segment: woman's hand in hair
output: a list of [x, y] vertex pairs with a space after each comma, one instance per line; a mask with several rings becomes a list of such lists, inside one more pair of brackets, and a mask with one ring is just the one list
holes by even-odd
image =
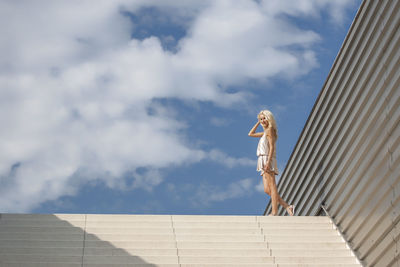
[[258, 121], [253, 127], [248, 134], [248, 136], [253, 137], [262, 137], [263, 133], [264, 132], [260, 132], [256, 133], [255, 131], [260, 124], [260, 121]]

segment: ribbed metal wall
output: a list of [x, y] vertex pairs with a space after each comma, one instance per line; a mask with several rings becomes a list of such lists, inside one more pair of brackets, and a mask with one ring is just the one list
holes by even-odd
[[[285, 200], [296, 205], [296, 215], [314, 215], [321, 214], [321, 204], [325, 205], [330, 215], [365, 266], [400, 266], [400, 145], [400, 29], [400, 0], [367, 0], [362, 3], [303, 130], [278, 184], [278, 191]], [[266, 213], [271, 212], [270, 202], [266, 209]], [[278, 213], [285, 214], [281, 207]]]

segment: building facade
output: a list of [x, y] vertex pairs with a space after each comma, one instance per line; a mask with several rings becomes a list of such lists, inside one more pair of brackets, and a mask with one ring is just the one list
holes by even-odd
[[[326, 215], [325, 209], [361, 261], [366, 266], [400, 266], [400, 143], [400, 0], [364, 0], [360, 7], [306, 123], [278, 184], [278, 191], [285, 200], [296, 205], [296, 215]], [[271, 212], [271, 203], [266, 206], [265, 214]], [[278, 214], [283, 215], [284, 211], [281, 207]]]

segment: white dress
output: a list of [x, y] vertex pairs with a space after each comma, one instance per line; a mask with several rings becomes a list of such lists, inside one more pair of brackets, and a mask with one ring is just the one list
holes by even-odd
[[[263, 136], [260, 138], [257, 149], [258, 162], [257, 163], [257, 171], [260, 171], [260, 175], [264, 175], [264, 169], [266, 165], [268, 159], [269, 149], [269, 143], [267, 139], [266, 133], [264, 132]], [[279, 174], [278, 171], [276, 157], [276, 148], [273, 152], [272, 158], [270, 162], [270, 170], [274, 172], [276, 176], [277, 175]]]

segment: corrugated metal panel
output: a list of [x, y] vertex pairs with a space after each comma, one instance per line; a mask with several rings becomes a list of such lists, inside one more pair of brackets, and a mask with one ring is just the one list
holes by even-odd
[[[315, 215], [320, 213], [321, 203], [325, 205], [334, 220], [366, 266], [400, 266], [400, 225], [400, 77], [400, 0], [387, 0], [375, 1], [363, 1], [304, 128], [278, 185], [278, 191], [287, 202], [296, 204], [296, 215]], [[265, 210], [268, 214], [271, 208], [269, 204]], [[285, 214], [281, 207], [278, 213]]]

